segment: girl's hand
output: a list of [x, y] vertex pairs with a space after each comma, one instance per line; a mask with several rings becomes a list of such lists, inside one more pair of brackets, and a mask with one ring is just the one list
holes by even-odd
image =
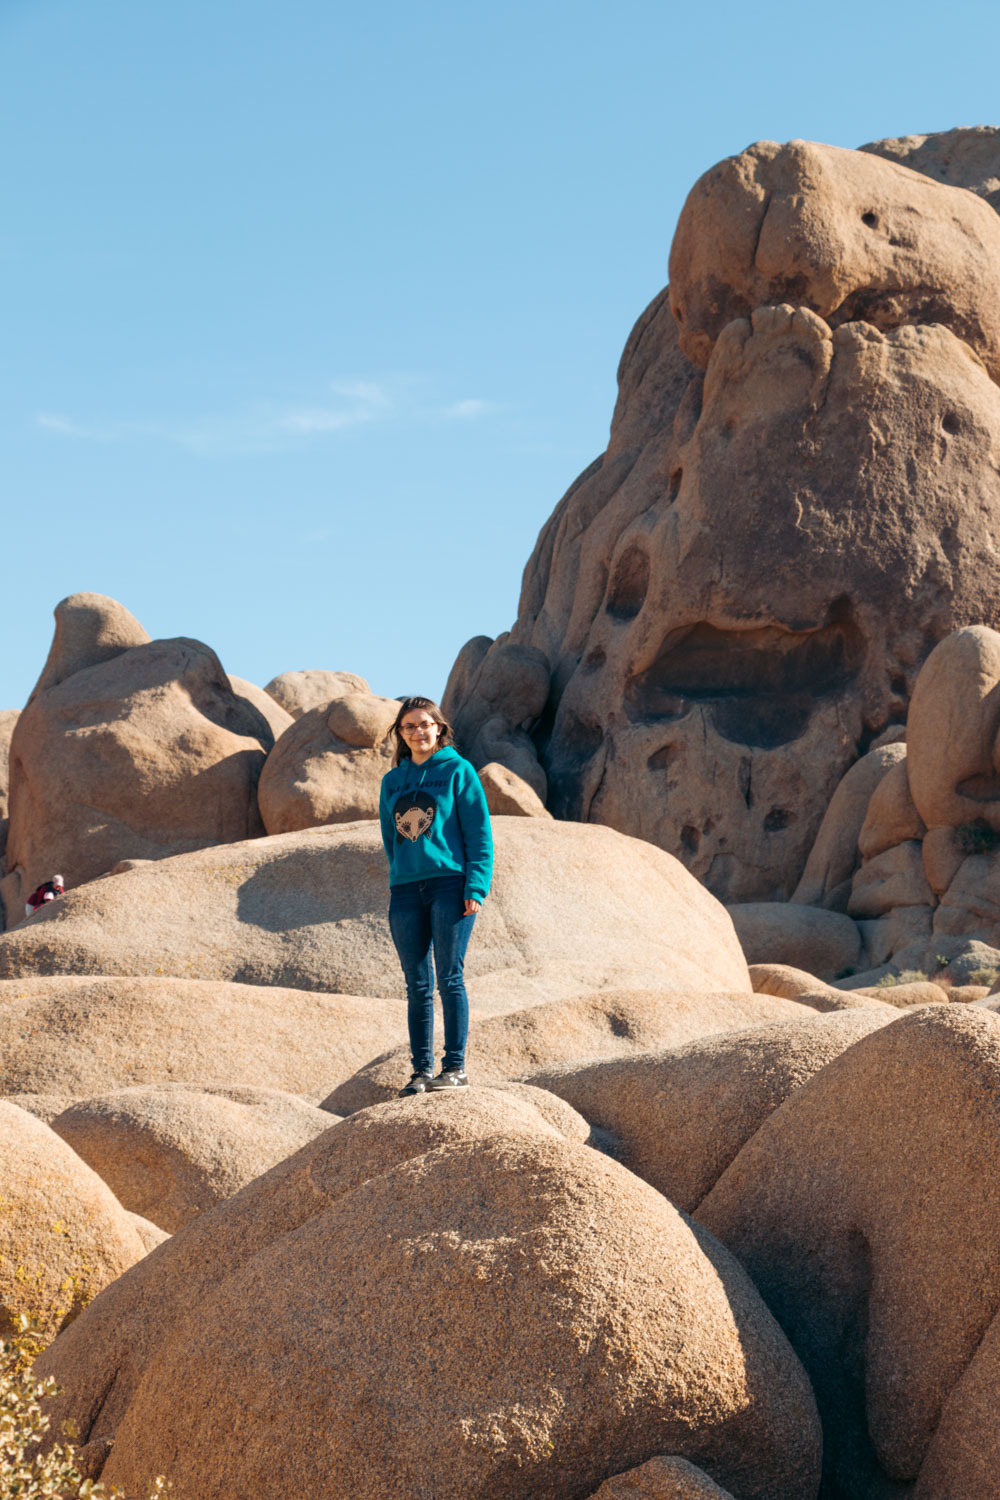
[[481, 910], [481, 903], [477, 900], [466, 898], [464, 905], [464, 915], [473, 915], [477, 913]]

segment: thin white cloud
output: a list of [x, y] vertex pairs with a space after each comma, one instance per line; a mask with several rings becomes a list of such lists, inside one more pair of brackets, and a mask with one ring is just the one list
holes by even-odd
[[56, 437], [102, 443], [122, 443], [149, 440], [170, 444], [201, 455], [240, 454], [276, 451], [303, 441], [315, 440], [375, 422], [398, 421], [473, 420], [495, 409], [489, 401], [467, 398], [436, 408], [420, 399], [421, 378], [400, 376], [382, 379], [358, 379], [330, 381], [323, 400], [314, 403], [286, 406], [263, 402], [242, 412], [217, 414], [183, 422], [129, 421], [91, 423], [57, 412], [36, 412], [35, 426]]
[[55, 413], [42, 412], [36, 414], [36, 425], [44, 430], [66, 437], [80, 438], [92, 441], [116, 441], [116, 433], [114, 429], [96, 427], [80, 423]]
[[456, 402], [445, 408], [443, 415], [448, 419], [463, 420], [470, 420], [490, 413], [495, 410], [494, 404], [488, 401], [476, 398], [467, 398]]

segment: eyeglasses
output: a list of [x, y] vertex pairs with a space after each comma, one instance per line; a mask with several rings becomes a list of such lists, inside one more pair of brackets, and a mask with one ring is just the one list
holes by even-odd
[[436, 721], [428, 719], [417, 724], [403, 724], [399, 725], [401, 733], [408, 736], [428, 730], [439, 727]]

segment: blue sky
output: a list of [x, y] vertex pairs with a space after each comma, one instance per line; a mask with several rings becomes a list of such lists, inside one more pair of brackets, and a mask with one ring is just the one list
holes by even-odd
[[756, 139], [804, 137], [850, 146], [879, 137], [1000, 121], [996, 60], [1000, 12], [984, 4], [865, 6], [715, 5], [711, 10], [642, 0], [344, 5], [333, 0], [183, 0], [0, 0], [0, 475], [3, 487], [4, 650], [0, 651], [0, 708], [22, 704], [47, 653], [53, 604], [77, 589], [111, 593], [155, 636], [192, 635], [214, 646], [228, 670], [262, 683], [281, 670], [319, 666], [361, 672], [382, 693], [440, 692], [452, 660], [468, 636], [505, 630], [515, 617], [521, 572], [544, 520], [577, 473], [605, 447], [618, 357], [633, 321], [665, 282], [670, 238], [686, 192], [704, 169]]

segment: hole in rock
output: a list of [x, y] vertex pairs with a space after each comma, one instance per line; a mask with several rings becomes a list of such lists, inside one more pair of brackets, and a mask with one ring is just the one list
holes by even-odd
[[603, 731], [599, 725], [586, 722], [573, 712], [568, 712], [560, 727], [560, 742], [564, 760], [570, 760], [581, 765], [592, 757], [600, 747], [603, 741]]
[[686, 825], [681, 829], [680, 839], [681, 843], [685, 850], [691, 853], [696, 853], [700, 844], [700, 835], [698, 830], [692, 825]]
[[876, 213], [869, 211], [861, 215], [862, 222], [868, 227], [875, 228], [878, 226], [878, 217]]
[[606, 663], [606, 653], [603, 647], [597, 646], [584, 658], [583, 665], [585, 670], [592, 671], [598, 669]]
[[649, 756], [647, 762], [647, 768], [654, 771], [666, 769], [676, 756], [677, 752], [675, 746], [669, 745], [663, 747]]
[[706, 703], [718, 732], [734, 743], [770, 748], [794, 740], [804, 731], [816, 699], [844, 687], [857, 675], [864, 653], [864, 640], [847, 599], [840, 599], [831, 607], [826, 623], [815, 630], [795, 632], [775, 625], [742, 630], [722, 630], [706, 622], [668, 634], [654, 663], [626, 685], [625, 708], [634, 723], [680, 717], [695, 703]]
[[943, 431], [953, 435], [960, 433], [961, 428], [961, 420], [957, 413], [949, 412], [944, 415], [942, 422]]
[[774, 832], [783, 830], [792, 824], [796, 818], [793, 811], [777, 807], [772, 807], [764, 819], [763, 826], [765, 832]]
[[682, 481], [683, 475], [683, 468], [677, 468], [670, 474], [668, 483], [667, 498], [668, 503], [674, 502], [678, 496]]
[[994, 772], [989, 772], [976, 775], [968, 778], [957, 784], [955, 789], [958, 794], [973, 800], [989, 802], [1000, 801], [1000, 777]]
[[636, 545], [630, 545], [618, 560], [609, 586], [606, 604], [607, 611], [614, 619], [625, 620], [633, 619], [640, 611], [645, 601], [649, 580], [649, 557], [644, 549]]

